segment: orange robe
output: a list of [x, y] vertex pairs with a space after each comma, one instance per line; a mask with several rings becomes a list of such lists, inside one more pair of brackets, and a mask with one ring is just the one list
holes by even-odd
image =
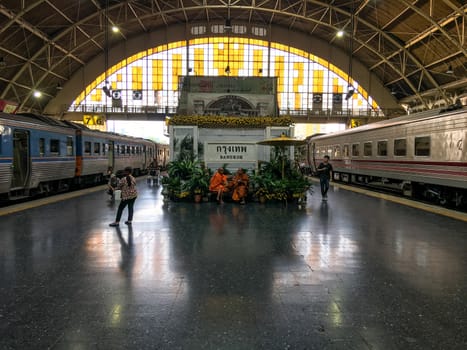
[[244, 174], [237, 174], [232, 180], [233, 188], [232, 199], [235, 201], [239, 201], [243, 199], [247, 196], [248, 188], [248, 184], [249, 178], [247, 174], [243, 173]]
[[220, 188], [224, 193], [228, 190], [225, 184], [226, 184], [227, 180], [227, 176], [219, 173], [220, 172], [216, 172], [212, 177], [210, 181], [209, 190], [217, 192]]

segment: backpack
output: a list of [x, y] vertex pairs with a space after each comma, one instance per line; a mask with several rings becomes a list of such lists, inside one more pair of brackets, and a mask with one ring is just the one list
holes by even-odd
[[118, 185], [118, 178], [116, 176], [112, 176], [110, 179], [110, 186], [115, 187]]

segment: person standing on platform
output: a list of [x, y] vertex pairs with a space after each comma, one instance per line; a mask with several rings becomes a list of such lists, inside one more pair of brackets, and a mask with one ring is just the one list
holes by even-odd
[[117, 189], [121, 189], [121, 201], [117, 211], [116, 220], [108, 226], [116, 227], [120, 225], [119, 224], [124, 208], [128, 205], [128, 219], [124, 224], [130, 225], [132, 224], [134, 204], [138, 194], [136, 186], [136, 182], [135, 178], [131, 175], [132, 171], [132, 167], [126, 167], [124, 170], [124, 175], [117, 185]]
[[330, 156], [326, 155], [325, 154], [323, 162], [319, 164], [318, 168], [317, 166], [317, 171], [319, 175], [320, 181], [321, 190], [322, 198], [325, 202], [327, 199], [327, 194], [329, 187], [329, 183], [331, 179], [331, 174], [333, 170], [332, 166], [329, 162]]
[[248, 186], [249, 178], [247, 174], [245, 172], [243, 168], [239, 168], [237, 171], [236, 175], [232, 178], [231, 185], [232, 191], [233, 189], [232, 196], [232, 200], [233, 200], [240, 203], [241, 204], [245, 204], [245, 200], [248, 192]]
[[224, 173], [224, 170], [221, 166], [212, 177], [210, 181], [209, 190], [210, 191], [215, 192], [217, 193], [217, 197], [216, 199], [219, 203], [223, 203], [223, 193], [228, 191], [228, 188], [227, 177]]
[[149, 171], [148, 180], [148, 184], [152, 186], [155, 182], [156, 172], [157, 163], [155, 158], [148, 166], [148, 173]]
[[118, 181], [119, 181], [117, 177], [113, 172], [110, 176], [108, 183], [108, 189], [107, 193], [111, 196], [109, 200], [114, 201], [115, 199], [115, 191], [118, 185]]

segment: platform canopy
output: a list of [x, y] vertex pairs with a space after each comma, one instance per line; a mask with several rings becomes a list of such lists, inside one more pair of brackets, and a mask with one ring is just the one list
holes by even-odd
[[[463, 0], [440, 0], [424, 1], [390, 0], [379, 1], [361, 0], [337, 1], [291, 0], [214, 0], [210, 1], [190, 0], [177, 1], [159, 0], [97, 0], [81, 1], [59, 0], [2, 0], [0, 6], [0, 99], [18, 103], [20, 110], [42, 112], [75, 75], [85, 75], [83, 68], [96, 58], [104, 62], [104, 53], [110, 49], [122, 46], [129, 50], [131, 40], [163, 29], [168, 31], [175, 26], [184, 26], [181, 32], [188, 40], [193, 36], [234, 34], [259, 39], [265, 30], [275, 40], [287, 44], [286, 38], [275, 38], [274, 28], [287, 29], [290, 34], [288, 38], [293, 38], [295, 33], [318, 39], [345, 52], [365, 66], [400, 103], [420, 104], [430, 107], [434, 101], [442, 99], [448, 100], [466, 93], [467, 85], [467, 49], [465, 45], [467, 6]], [[58, 97], [63, 104], [68, 104], [76, 97], [63, 94]], [[34, 96], [35, 91], [41, 91], [41, 97]], [[245, 25], [246, 30], [239, 29], [238, 24]], [[103, 72], [95, 72], [94, 78]]]

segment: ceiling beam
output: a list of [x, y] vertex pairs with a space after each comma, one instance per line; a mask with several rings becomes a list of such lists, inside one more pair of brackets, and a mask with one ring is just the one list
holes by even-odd
[[22, 17], [15, 16], [14, 13], [8, 10], [2, 5], [0, 5], [0, 13], [7, 17], [7, 18], [14, 19], [16, 23], [38, 37], [49, 45], [53, 46], [59, 50], [63, 53], [70, 56], [73, 59], [82, 64], [85, 62], [73, 55], [71, 55], [69, 51], [56, 43], [55, 41], [51, 39], [44, 33], [40, 31], [35, 27], [29, 23], [25, 21]]

